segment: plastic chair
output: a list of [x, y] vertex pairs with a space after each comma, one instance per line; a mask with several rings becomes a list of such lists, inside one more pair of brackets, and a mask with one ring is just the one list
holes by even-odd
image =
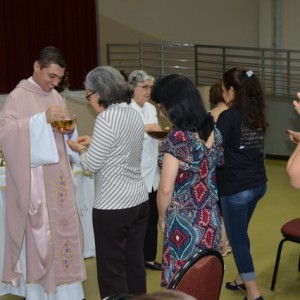
[[[281, 253], [284, 242], [288, 241], [296, 243], [300, 243], [300, 218], [296, 218], [285, 223], [281, 228], [281, 232], [284, 238], [279, 242], [276, 258], [274, 269], [271, 286], [271, 290], [274, 291], [276, 282], [279, 264], [281, 256]], [[300, 271], [300, 256], [299, 254], [298, 267], [298, 271]]]
[[181, 291], [194, 297], [199, 300], [218, 300], [219, 298], [223, 280], [224, 272], [224, 263], [222, 255], [217, 251], [209, 249], [204, 249], [204, 250], [192, 256], [175, 274], [170, 281], [167, 287], [169, 289], [173, 289]]

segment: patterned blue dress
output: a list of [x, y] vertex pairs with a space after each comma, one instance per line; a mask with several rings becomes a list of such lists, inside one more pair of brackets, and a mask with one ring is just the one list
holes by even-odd
[[171, 202], [166, 213], [166, 225], [164, 235], [162, 263], [162, 280], [161, 285], [166, 286], [176, 271], [195, 253], [207, 248], [221, 251], [221, 222], [220, 215], [217, 203], [218, 199], [218, 194], [216, 182], [216, 167], [223, 164], [223, 157], [222, 138], [219, 131], [214, 128], [215, 140], [211, 148], [207, 148], [203, 141], [199, 138], [197, 133], [173, 129], [162, 143], [161, 151], [159, 155], [159, 166], [162, 167], [164, 153], [169, 153], [184, 163], [180, 165], [176, 179]]

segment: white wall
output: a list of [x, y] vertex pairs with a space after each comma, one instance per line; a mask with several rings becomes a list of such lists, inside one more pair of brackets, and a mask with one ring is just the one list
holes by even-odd
[[300, 4], [300, 0], [281, 0], [281, 6], [282, 10], [281, 11], [281, 48], [286, 49], [296, 50], [300, 50], [300, 44], [299, 33], [300, 27], [299, 20]]
[[300, 0], [183, 0], [154, 0], [150, 1], [134, 0], [98, 0], [99, 13], [101, 61], [104, 65], [106, 61], [106, 43], [136, 43], [140, 41], [161, 41], [166, 42], [208, 44], [215, 45], [273, 48], [275, 41], [274, 29], [275, 23], [275, 2], [280, 4], [279, 20], [277, 19], [280, 29], [279, 39], [281, 43], [280, 48], [300, 50], [300, 41], [298, 37]]
[[[224, 1], [216, 0], [187, 0], [183, 1], [165, 0], [154, 0], [150, 1], [132, 0], [127, 1], [121, 0], [101, 0], [99, 4], [101, 15], [114, 20], [123, 25], [166, 41], [175, 42], [214, 44], [245, 46], [250, 46], [259, 42], [257, 37], [259, 26], [258, 20], [259, 0], [228, 0]], [[107, 28], [103, 28], [99, 30], [107, 30]]]
[[121, 0], [99, 0], [99, 6], [101, 59], [104, 64], [106, 60], [106, 50], [105, 48], [107, 43], [120, 43], [144, 41], [164, 41], [178, 43], [191, 43], [221, 45], [246, 46], [250, 46], [259, 47], [260, 13], [260, 0], [209, 0], [187, 0], [183, 1], [165, 0], [154, 0], [150, 1], [132, 0], [127, 1]]

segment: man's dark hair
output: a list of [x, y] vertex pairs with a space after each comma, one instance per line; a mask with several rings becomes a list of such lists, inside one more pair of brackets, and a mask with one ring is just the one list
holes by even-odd
[[58, 49], [54, 47], [44, 47], [39, 53], [36, 58], [37, 63], [38, 62], [41, 69], [48, 67], [51, 64], [56, 64], [60, 66], [62, 68], [66, 68], [66, 61], [61, 51]]

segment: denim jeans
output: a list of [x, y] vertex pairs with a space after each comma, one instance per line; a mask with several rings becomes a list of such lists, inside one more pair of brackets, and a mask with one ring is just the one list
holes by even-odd
[[263, 196], [265, 194], [267, 187], [266, 183], [258, 186], [235, 194], [225, 196], [221, 196], [221, 202], [224, 221], [228, 239], [232, 248], [235, 261], [237, 267], [240, 275], [243, 280], [254, 280], [256, 276], [255, 275], [254, 267], [250, 250], [250, 242], [248, 234], [248, 226], [257, 203]]

